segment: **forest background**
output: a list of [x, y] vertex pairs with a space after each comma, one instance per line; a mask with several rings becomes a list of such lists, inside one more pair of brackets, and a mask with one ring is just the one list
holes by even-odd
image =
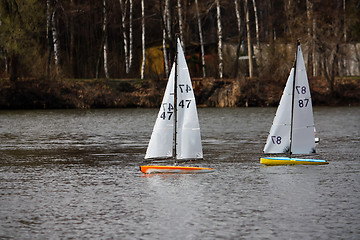
[[206, 0], [0, 0], [0, 108], [84, 108], [107, 107], [156, 107], [160, 103], [174, 55], [175, 34], [179, 34], [186, 55], [198, 105], [218, 107], [253, 106], [274, 106], [278, 103], [294, 58], [296, 40], [300, 39], [306, 63], [314, 105], [360, 105], [360, 1], [354, 0]]

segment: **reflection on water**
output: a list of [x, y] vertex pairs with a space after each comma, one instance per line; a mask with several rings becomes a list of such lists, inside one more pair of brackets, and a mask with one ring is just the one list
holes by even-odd
[[360, 181], [359, 145], [360, 139], [360, 108], [314, 108], [316, 128], [321, 141], [317, 149], [318, 157], [328, 160], [331, 164], [324, 166], [295, 166], [263, 167], [259, 165], [259, 160], [276, 108], [198, 109], [203, 142], [204, 159], [199, 164], [217, 169], [213, 174], [157, 175], [144, 176], [139, 171], [156, 116], [157, 109], [62, 110], [32, 111], [0, 111], [0, 238], [32, 239], [47, 238], [96, 238], [137, 239], [228, 239], [250, 238], [295, 239], [358, 239], [360, 235], [360, 203], [359, 199]]

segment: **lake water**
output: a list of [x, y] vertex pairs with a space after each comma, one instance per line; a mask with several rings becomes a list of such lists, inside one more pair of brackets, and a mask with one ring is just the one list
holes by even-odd
[[284, 166], [268, 167], [260, 166], [259, 160], [276, 108], [239, 108], [225, 109], [199, 108], [199, 116], [203, 143], [204, 159], [199, 165], [215, 168], [215, 173], [183, 175], [157, 175], [145, 176], [139, 172], [157, 113], [157, 109], [56, 110], [12, 111], [0, 111], [0, 238], [29, 239], [207, 239], [360, 239], [360, 107], [314, 107], [314, 115], [317, 132], [321, 139], [315, 158], [327, 159], [330, 164], [321, 166]]

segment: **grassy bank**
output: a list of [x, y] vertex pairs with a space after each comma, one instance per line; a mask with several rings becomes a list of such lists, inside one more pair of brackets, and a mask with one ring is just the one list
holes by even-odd
[[[40, 109], [73, 108], [114, 108], [137, 107], [159, 107], [166, 84], [166, 80], [157, 80], [117, 79], [106, 80], [86, 79], [64, 79], [60, 81], [51, 81], [44, 79], [20, 79], [15, 82], [11, 82], [6, 79], [0, 79], [0, 109]], [[198, 105], [205, 107], [232, 107], [255, 106], [277, 106], [283, 90], [285, 82], [272, 80], [241, 78], [243, 79], [225, 79], [221, 80], [210, 78], [204, 79], [194, 79], [194, 90]], [[323, 78], [310, 78], [311, 92], [314, 105], [360, 105], [360, 78], [338, 78], [336, 82], [336, 88], [332, 93]]]

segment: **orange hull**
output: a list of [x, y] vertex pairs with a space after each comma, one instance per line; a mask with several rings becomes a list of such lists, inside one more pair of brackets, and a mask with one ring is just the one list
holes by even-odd
[[145, 166], [140, 166], [140, 170], [141, 172], [149, 174], [154, 173], [207, 173], [212, 172], [215, 170], [212, 168], [192, 167], [176, 166], [166, 166], [152, 165], [149, 165]]

